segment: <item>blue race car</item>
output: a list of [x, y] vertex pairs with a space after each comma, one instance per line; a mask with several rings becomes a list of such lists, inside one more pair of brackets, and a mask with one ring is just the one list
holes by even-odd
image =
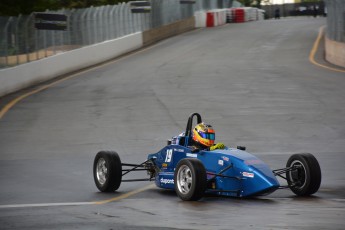
[[[321, 170], [317, 160], [311, 153], [296, 154], [292, 155], [288, 160], [285, 168], [272, 170], [265, 163], [255, 156], [245, 151], [245, 147], [217, 149], [212, 151], [202, 150], [194, 152], [189, 145], [192, 137], [192, 126], [195, 116], [198, 124], [203, 121], [199, 113], [192, 113], [188, 120], [185, 134], [173, 138], [173, 140], [168, 140], [168, 144], [157, 153], [149, 154], [147, 160], [140, 164], [134, 164], [122, 163], [118, 154], [112, 151], [102, 151], [98, 152], [94, 160], [93, 169], [94, 180], [97, 187], [101, 192], [115, 192], [120, 186], [121, 182], [146, 181], [155, 181], [156, 186], [165, 189], [175, 190], [178, 196], [185, 201], [201, 199], [205, 194], [209, 194], [236, 197], [245, 197], [265, 195], [269, 194], [278, 189], [289, 188], [298, 196], [308, 196], [317, 192], [321, 183]], [[134, 171], [147, 171], [147, 178], [141, 179], [122, 179], [125, 175]], [[281, 177], [287, 181], [287, 185], [281, 186], [276, 177]]]

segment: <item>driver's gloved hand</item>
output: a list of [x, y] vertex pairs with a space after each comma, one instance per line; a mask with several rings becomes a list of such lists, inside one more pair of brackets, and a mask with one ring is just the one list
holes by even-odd
[[220, 142], [210, 147], [210, 151], [212, 151], [216, 149], [224, 149], [225, 147], [226, 146], [222, 143]]

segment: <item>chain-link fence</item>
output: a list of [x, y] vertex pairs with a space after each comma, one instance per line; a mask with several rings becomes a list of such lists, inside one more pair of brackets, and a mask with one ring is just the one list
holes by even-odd
[[0, 68], [8, 67], [36, 60], [62, 52], [113, 39], [137, 32], [159, 27], [177, 21], [192, 17], [196, 11], [220, 8], [226, 8], [231, 7], [232, 0], [195, 0], [195, 4], [181, 4], [180, 0], [150, 0], [151, 6], [151, 11], [144, 13], [132, 13], [130, 3], [124, 3], [116, 5], [110, 5], [98, 7], [92, 7], [84, 9], [78, 9], [54, 11], [54, 12], [47, 10], [46, 13], [55, 13], [67, 15], [67, 30], [64, 31], [40, 30], [35, 29], [35, 13], [27, 16], [21, 15], [17, 17], [0, 17]]
[[340, 42], [345, 42], [345, 1], [343, 0], [324, 0], [326, 4], [327, 14], [327, 37], [332, 40]]

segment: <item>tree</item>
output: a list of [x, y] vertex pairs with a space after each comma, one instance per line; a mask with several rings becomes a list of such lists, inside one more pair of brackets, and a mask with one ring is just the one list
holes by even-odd
[[25, 0], [0, 0], [0, 16], [17, 16], [20, 14], [27, 15], [33, 12], [41, 12], [47, 9], [52, 10], [56, 10], [64, 8], [86, 8], [91, 6], [112, 5], [117, 4], [121, 2], [127, 2], [130, 0], [29, 0], [31, 1]]
[[249, 7], [250, 6], [254, 6], [258, 8], [261, 8], [261, 4], [262, 0], [239, 0], [239, 2], [240, 2], [245, 6]]
[[261, 4], [262, 0], [256, 0], [256, 6], [255, 4], [256, 7], [261, 9]]
[[239, 2], [243, 4], [245, 6], [251, 6], [251, 4], [255, 1], [253, 0], [239, 0]]
[[324, 1], [322, 0], [301, 0], [301, 3], [309, 2], [310, 3], [314, 3]]

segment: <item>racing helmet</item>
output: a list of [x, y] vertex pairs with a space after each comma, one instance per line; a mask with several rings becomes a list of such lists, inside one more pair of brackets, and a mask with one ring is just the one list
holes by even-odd
[[204, 146], [209, 147], [213, 145], [215, 140], [215, 132], [212, 126], [207, 124], [204, 124], [203, 122], [198, 124], [197, 124], [193, 130], [193, 133], [192, 138], [195, 142], [199, 143]]

